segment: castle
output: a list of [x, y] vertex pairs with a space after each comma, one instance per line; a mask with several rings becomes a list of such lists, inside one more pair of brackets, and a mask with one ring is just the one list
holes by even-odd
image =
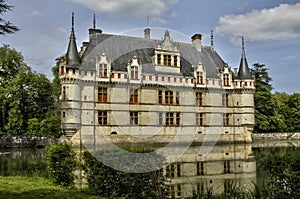
[[74, 15], [72, 21], [72, 26], [67, 53], [58, 59], [59, 75], [61, 86], [61, 127], [67, 137], [80, 136], [80, 138], [88, 138], [96, 139], [99, 134], [109, 136], [113, 139], [122, 139], [129, 141], [137, 140], [167, 143], [175, 137], [180, 141], [185, 141], [186, 136], [197, 142], [211, 141], [232, 142], [252, 142], [251, 137], [254, 125], [254, 102], [253, 97], [255, 89], [254, 79], [251, 74], [246, 59], [244, 47], [244, 41], [242, 41], [242, 54], [239, 68], [233, 70], [226, 64], [213, 47], [213, 39], [210, 46], [203, 46], [201, 33], [191, 37], [192, 43], [174, 42], [168, 29], [161, 40], [151, 39], [150, 27], [144, 30], [144, 38], [107, 34], [94, 27], [89, 30], [89, 42], [83, 42], [79, 53], [77, 49], [74, 28]]

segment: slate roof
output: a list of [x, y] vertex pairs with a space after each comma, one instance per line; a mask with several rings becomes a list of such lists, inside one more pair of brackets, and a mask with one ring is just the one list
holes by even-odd
[[[112, 70], [121, 71], [126, 71], [128, 62], [134, 55], [136, 55], [140, 64], [142, 64], [142, 73], [156, 73], [154, 67], [154, 63], [152, 59], [156, 48], [161, 44], [161, 41], [157, 40], [148, 39], [118, 35], [104, 34], [95, 34], [90, 41], [88, 46], [81, 59], [81, 67], [87, 69], [95, 69], [95, 64], [102, 54], [105, 53], [112, 66]], [[225, 63], [219, 55], [210, 47], [202, 46], [202, 52], [198, 52], [196, 48], [191, 44], [174, 42], [172, 44], [176, 46], [180, 53], [181, 74], [184, 76], [193, 76], [193, 66], [197, 66], [201, 62], [205, 69], [207, 78], [220, 78], [218, 75], [218, 69], [224, 66]]]

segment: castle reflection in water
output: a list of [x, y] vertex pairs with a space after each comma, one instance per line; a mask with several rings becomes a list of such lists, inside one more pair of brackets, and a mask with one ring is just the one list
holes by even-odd
[[184, 198], [193, 196], [193, 193], [200, 195], [204, 195], [211, 191], [213, 195], [219, 195], [225, 192], [228, 192], [232, 189], [240, 189], [247, 192], [253, 189], [256, 182], [256, 162], [252, 152], [251, 144], [244, 144], [240, 145], [234, 144], [230, 144], [226, 145], [218, 145], [206, 148], [210, 151], [205, 154], [201, 154], [201, 151], [206, 151], [204, 146], [192, 146], [175, 162], [169, 165], [164, 168], [164, 175], [170, 180], [169, 193], [169, 198]]

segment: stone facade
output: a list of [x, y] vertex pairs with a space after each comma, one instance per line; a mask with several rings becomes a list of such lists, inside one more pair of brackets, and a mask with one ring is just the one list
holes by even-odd
[[100, 140], [102, 135], [128, 136], [139, 137], [143, 143], [152, 137], [158, 142], [169, 142], [175, 136], [179, 136], [182, 142], [187, 135], [193, 136], [195, 142], [211, 141], [232, 142], [252, 142], [251, 136], [254, 125], [254, 105], [253, 94], [255, 89], [254, 80], [250, 74], [243, 47], [241, 63], [239, 71], [233, 72], [229, 66], [225, 63], [212, 46], [202, 46], [201, 41], [201, 34], [193, 35], [191, 43], [174, 42], [167, 30], [162, 40], [155, 40], [150, 38], [150, 29], [145, 29], [145, 38], [132, 37], [107, 34], [98, 29], [90, 29], [89, 42], [84, 42], [78, 54], [73, 26], [72, 28], [67, 54], [59, 58], [59, 71], [61, 86], [61, 103], [62, 129], [69, 138], [77, 134], [80, 139], [91, 140]]

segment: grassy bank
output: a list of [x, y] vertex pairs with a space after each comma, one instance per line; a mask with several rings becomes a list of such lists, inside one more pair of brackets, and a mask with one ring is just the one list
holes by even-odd
[[12, 176], [6, 177], [0, 176], [0, 198], [4, 198], [8, 199], [13, 198], [23, 199], [34, 198], [42, 198], [47, 199], [47, 198], [51, 199], [55, 198], [59, 199], [60, 198], [76, 198], [80, 199], [99, 198], [99, 197], [89, 195], [80, 190], [73, 188], [74, 189], [69, 189], [58, 186], [53, 185], [50, 180], [44, 178], [36, 177], [28, 177]]

